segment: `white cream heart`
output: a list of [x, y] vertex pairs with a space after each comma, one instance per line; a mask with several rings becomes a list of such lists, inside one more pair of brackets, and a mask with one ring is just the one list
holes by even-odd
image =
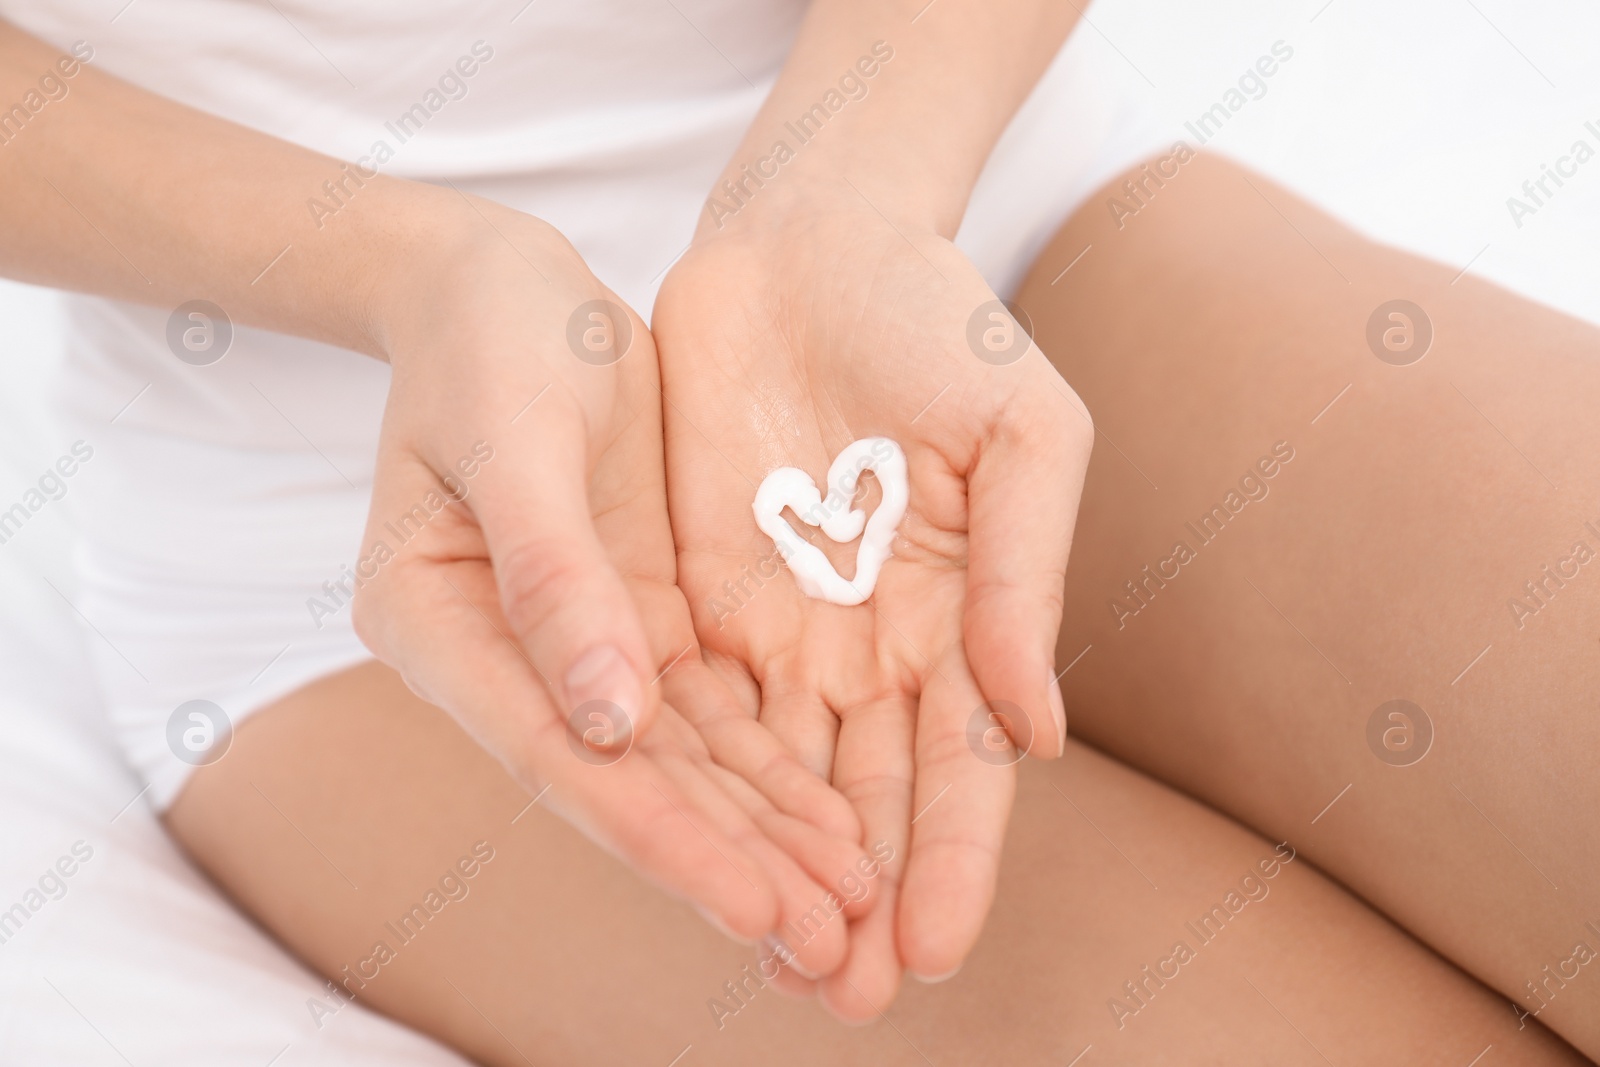
[[[752, 507], [757, 524], [772, 540], [805, 595], [844, 606], [860, 605], [871, 596], [881, 569], [890, 556], [894, 535], [907, 506], [909, 492], [906, 460], [900, 447], [888, 438], [874, 437], [855, 441], [840, 452], [828, 471], [829, 494], [825, 501], [812, 478], [804, 471], [789, 466], [769, 472], [759, 487]], [[848, 580], [839, 575], [823, 551], [799, 537], [782, 514], [788, 506], [802, 521], [819, 528], [836, 542], [847, 542], [861, 536], [854, 577]], [[851, 508], [862, 472], [872, 469], [881, 485], [882, 499], [869, 520], [863, 509]]]

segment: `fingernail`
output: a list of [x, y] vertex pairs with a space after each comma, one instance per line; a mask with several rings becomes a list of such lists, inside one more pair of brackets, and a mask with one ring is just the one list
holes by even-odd
[[695, 911], [711, 926], [729, 939], [746, 946], [756, 944], [750, 939], [737, 935], [716, 915], [710, 911], [698, 905], [693, 905]]
[[793, 952], [784, 940], [775, 934], [768, 934], [760, 940], [759, 945], [763, 955], [763, 961], [775, 958], [780, 965], [787, 964], [793, 957]]
[[823, 976], [819, 973], [809, 970], [800, 963], [797, 956], [791, 956], [786, 965], [802, 978], [813, 981], [820, 980]]
[[817, 980], [822, 976], [807, 969], [799, 961], [795, 950], [781, 938], [774, 934], [770, 934], [760, 942], [763, 950], [769, 950], [767, 958], [776, 958], [781, 965], [788, 967], [807, 980]]
[[[576, 660], [568, 670], [564, 681], [569, 708], [573, 709], [592, 701], [603, 701], [618, 707], [630, 726], [642, 702], [642, 693], [638, 677], [628, 660], [613, 646], [605, 645], [591, 649]], [[625, 731], [617, 730], [614, 737], [620, 739]]]
[[1063, 697], [1061, 693], [1058, 680], [1053, 677], [1048, 687], [1048, 697], [1051, 710], [1058, 732], [1059, 743], [1058, 758], [1064, 754], [1067, 732]]
[[964, 964], [959, 964], [953, 969], [939, 976], [924, 976], [910, 971], [912, 977], [921, 983], [930, 985], [937, 984], [947, 981], [955, 976], [962, 968]]

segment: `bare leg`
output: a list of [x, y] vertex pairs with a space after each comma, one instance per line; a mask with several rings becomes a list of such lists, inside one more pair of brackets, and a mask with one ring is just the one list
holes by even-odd
[[[1089, 406], [1100, 429], [1067, 580], [1067, 617], [1058, 651], [1073, 733], [1278, 839], [1300, 842], [1306, 855], [1439, 951], [1492, 985], [1595, 1057], [1600, 1044], [1600, 714], [1600, 500], [1600, 332], [1445, 267], [1374, 245], [1266, 181], [1204, 156], [1186, 164], [1118, 227], [1102, 195], [1062, 230], [1021, 295], [1041, 343]], [[1424, 357], [1420, 331], [1385, 317], [1369, 347], [1368, 317], [1396, 298], [1423, 307], [1434, 337]]]
[[[198, 773], [169, 815], [169, 826], [225, 888], [311, 965], [337, 980], [361, 966], [359, 999], [492, 1064], [668, 1063], [691, 1044], [682, 1064], [1064, 1063], [1109, 1064], [1396, 1062], [1466, 1063], [1492, 1043], [1501, 1062], [1578, 1063], [1580, 1059], [1536, 1023], [1522, 1027], [1501, 1000], [1419, 945], [1301, 860], [1195, 803], [1075, 743], [1062, 764], [1024, 766], [996, 910], [964, 972], [940, 986], [909, 986], [883, 1023], [855, 1030], [744, 978], [758, 954], [725, 941], [537, 806], [443, 714], [415, 698], [388, 669], [372, 664], [317, 683], [246, 722], [226, 759]], [[467, 896], [444, 904], [404, 945], [393, 928], [478, 841], [494, 850], [467, 880]], [[380, 967], [366, 962], [381, 939], [395, 955]], [[746, 981], [739, 1002], [727, 996], [727, 981]]]

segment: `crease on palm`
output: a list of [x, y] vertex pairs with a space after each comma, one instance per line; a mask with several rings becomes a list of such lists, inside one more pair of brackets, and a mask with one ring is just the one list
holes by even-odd
[[[959, 356], [936, 342], [935, 310], [950, 288], [903, 269], [906, 254], [881, 249], [876, 266], [818, 273], [800, 256], [777, 269], [787, 280], [738, 278], [729, 284], [754, 296], [727, 315], [679, 297], [696, 286], [716, 288], [715, 270], [703, 277], [689, 258], [674, 269], [693, 279], [671, 295], [661, 351], [669, 421], [718, 410], [735, 412], [727, 422], [763, 442], [773, 439], [775, 416], [806, 413], [793, 445], [774, 463], [816, 470], [837, 447], [868, 431], [896, 436], [910, 459], [912, 500], [873, 598], [852, 610], [806, 602], [781, 568], [774, 589], [756, 593], [788, 608], [743, 612], [722, 631], [700, 631], [705, 645], [735, 657], [761, 687], [757, 715], [785, 737], [803, 734], [814, 745], [828, 736], [771, 720], [773, 714], [831, 715], [837, 723], [827, 755], [797, 753], [844, 791], [870, 828], [906, 844], [913, 830], [913, 798], [926, 809], [954, 783], [984, 791], [987, 822], [962, 822], [939, 810], [921, 830], [930, 843], [921, 871], [912, 947], [924, 960], [966, 954], [988, 907], [985, 873], [995, 867], [1015, 773], [1005, 768], [985, 779], [971, 778], [972, 754], [950, 711], [977, 707], [983, 698], [967, 661], [963, 629], [968, 606], [969, 478], [990, 442], [998, 411], [1019, 390], [972, 390]], [[742, 531], [703, 527], [685, 507], [684, 501], [743, 493], [750, 474], [695, 462], [669, 451], [669, 491], [680, 558], [710, 551], [738, 556], [751, 541]], [[815, 629], [836, 628], [873, 653], [854, 675], [830, 676], [809, 659], [830, 654], [830, 643], [812, 641]], [[736, 334], [771, 341], [759, 354], [776, 366], [763, 369], [753, 352], [733, 362], [743, 373], [700, 377], [697, 353], [732, 349], [729, 322]], [[962, 915], [943, 946], [927, 952], [927, 916], [950, 910], [927, 895], [942, 886], [957, 887]], [[922, 700], [931, 685], [943, 692], [944, 724], [930, 743], [919, 738]], [[925, 425], [911, 425], [924, 404], [945, 386], [954, 387], [946, 409]], [[692, 598], [703, 595], [716, 578], [687, 565], [679, 576]], [[903, 736], [895, 751], [873, 751], [873, 745], [895, 736], [895, 727], [871, 728], [885, 711]], [[881, 968], [897, 947], [863, 928]], [[775, 377], [788, 382], [791, 396], [779, 405], [760, 390]], [[723, 432], [713, 448], [741, 456], [737, 432]], [[779, 311], [757, 329], [751, 307]], [[957, 869], [972, 856], [980, 856], [975, 880]], [[796, 687], [811, 687], [815, 700], [792, 700]], [[953, 679], [940, 663], [960, 666]]]

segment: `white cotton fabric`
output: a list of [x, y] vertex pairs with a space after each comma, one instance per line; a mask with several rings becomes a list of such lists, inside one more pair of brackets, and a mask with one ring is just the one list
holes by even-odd
[[[421, 1035], [354, 1003], [329, 1018], [310, 1008], [324, 1001], [326, 985], [238, 911], [190, 864], [163, 830], [139, 780], [109, 732], [91, 663], [90, 643], [104, 643], [73, 610], [80, 597], [73, 564], [75, 494], [96, 471], [93, 458], [67, 481], [67, 493], [32, 516], [23, 530], [0, 546], [0, 1063], [12, 1067], [126, 1067], [127, 1063], [168, 1067], [466, 1067], [466, 1061]], [[58, 361], [60, 295], [0, 281], [0, 500], [17, 500], [73, 442], [39, 407], [47, 367]], [[59, 879], [62, 859], [72, 874]]]

